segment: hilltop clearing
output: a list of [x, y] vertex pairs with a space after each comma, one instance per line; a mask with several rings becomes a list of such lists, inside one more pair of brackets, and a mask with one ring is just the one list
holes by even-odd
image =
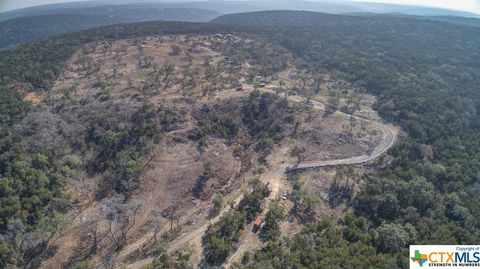
[[[394, 141], [384, 143], [385, 129], [371, 108], [372, 98], [351, 85], [349, 90], [338, 91], [336, 87], [345, 87], [349, 84], [326, 73], [312, 76], [295, 65], [293, 56], [286, 50], [249, 35], [218, 34], [214, 35], [168, 35], [86, 44], [68, 61], [66, 69], [46, 95], [31, 93], [25, 99], [47, 105], [64, 120], [67, 129], [75, 127], [75, 135], [67, 139], [76, 139], [69, 155], [79, 159], [81, 171], [69, 182], [69, 189], [78, 202], [72, 223], [64, 233], [50, 242], [50, 249], [57, 249], [51, 257], [44, 257], [41, 266], [46, 269], [59, 264], [67, 266], [86, 260], [91, 264], [129, 264], [153, 255], [158, 244], [166, 244], [174, 252], [202, 237], [210, 223], [215, 224], [229, 207], [227, 201], [237, 204], [243, 199], [248, 183], [258, 175], [270, 190], [269, 199], [279, 199], [290, 187], [284, 176], [286, 169], [325, 166], [317, 161], [330, 162], [364, 155], [369, 157], [352, 163], [362, 163], [373, 159], [389, 148]], [[201, 249], [198, 243], [191, 261], [200, 262]], [[222, 193], [223, 201], [218, 209], [216, 193]], [[326, 198], [323, 202], [327, 211], [331, 208]], [[338, 212], [331, 216], [336, 218], [342, 215]], [[265, 203], [266, 211], [271, 203]]]

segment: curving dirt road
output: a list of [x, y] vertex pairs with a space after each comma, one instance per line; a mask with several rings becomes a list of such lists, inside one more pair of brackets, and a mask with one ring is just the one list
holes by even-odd
[[[340, 165], [347, 165], [358, 164], [368, 162], [377, 158], [383, 154], [391, 148], [394, 144], [396, 140], [398, 133], [398, 129], [391, 125], [383, 124], [379, 122], [373, 121], [367, 118], [359, 116], [353, 115], [353, 117], [359, 120], [365, 120], [378, 129], [382, 132], [382, 140], [375, 148], [372, 153], [359, 156], [350, 157], [350, 158], [326, 160], [322, 161], [314, 161], [304, 162], [294, 167], [290, 167], [289, 170], [293, 170], [313, 168]], [[325, 105], [319, 101], [311, 100], [310, 103], [312, 108], [319, 110], [325, 110]], [[297, 96], [290, 96], [288, 99], [295, 102], [303, 102], [303, 97]], [[351, 115], [338, 111], [334, 113], [348, 117], [352, 116]], [[272, 90], [266, 89], [266, 91], [273, 92]]]
[[[398, 129], [393, 126], [372, 121], [368, 119], [358, 116], [352, 116], [358, 119], [366, 120], [372, 125], [374, 126], [382, 132], [382, 140], [374, 149], [370, 154], [341, 159], [336, 159], [320, 161], [313, 161], [300, 163], [297, 167], [290, 168], [294, 170], [297, 169], [306, 169], [310, 168], [331, 166], [340, 165], [348, 165], [364, 163], [368, 162], [377, 158], [383, 154], [391, 148], [394, 144], [396, 140], [398, 133]], [[342, 112], [336, 112], [338, 113], [345, 114]]]
[[383, 132], [382, 142], [376, 146], [374, 150], [371, 154], [342, 159], [338, 159], [319, 161], [304, 162], [295, 167], [291, 168], [291, 170], [302, 169], [331, 166], [340, 165], [347, 165], [358, 164], [368, 162], [377, 158], [391, 148], [395, 142], [397, 134], [396, 129], [386, 126], [388, 125], [374, 124]]

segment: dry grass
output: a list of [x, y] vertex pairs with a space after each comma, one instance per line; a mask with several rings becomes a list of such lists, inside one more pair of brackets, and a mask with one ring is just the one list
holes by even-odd
[[30, 92], [26, 94], [23, 99], [25, 101], [31, 102], [31, 103], [35, 104], [35, 105], [40, 103], [43, 102], [44, 98], [45, 98], [45, 94], [41, 94], [36, 92]]

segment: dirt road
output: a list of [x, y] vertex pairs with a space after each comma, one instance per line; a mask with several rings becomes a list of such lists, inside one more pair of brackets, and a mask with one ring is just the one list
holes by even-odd
[[[383, 154], [391, 148], [394, 144], [396, 140], [398, 133], [398, 129], [391, 125], [383, 124], [379, 122], [373, 121], [367, 118], [353, 115], [357, 120], [364, 120], [371, 124], [382, 132], [382, 140], [375, 148], [372, 153], [343, 159], [336, 159], [320, 161], [316, 161], [304, 162], [294, 167], [290, 167], [289, 170], [305, 169], [318, 167], [322, 167], [340, 165], [348, 165], [364, 163], [368, 162], [377, 158]], [[313, 108], [319, 110], [325, 110], [325, 107], [323, 103], [313, 100], [311, 100], [310, 103]], [[299, 96], [290, 96], [288, 99], [295, 102], [303, 102], [303, 98]], [[337, 111], [336, 114], [340, 114], [346, 117], [350, 117], [351, 115], [344, 113], [340, 111]], [[267, 89], [268, 92], [272, 90]]]
[[348, 165], [364, 163], [371, 161], [377, 158], [383, 154], [391, 148], [394, 144], [399, 131], [395, 127], [374, 122], [370, 123], [382, 131], [382, 140], [375, 148], [372, 153], [354, 157], [342, 159], [338, 159], [319, 161], [313, 161], [300, 163], [298, 166], [290, 168], [294, 170], [299, 169], [306, 169], [310, 168], [331, 166], [340, 165]]

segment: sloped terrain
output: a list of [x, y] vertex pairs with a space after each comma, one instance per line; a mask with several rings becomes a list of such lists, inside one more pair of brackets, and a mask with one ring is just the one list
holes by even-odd
[[[49, 243], [51, 251], [35, 262], [48, 269], [57, 265], [69, 266], [85, 260], [92, 264], [104, 264], [112, 262], [123, 264], [133, 263], [152, 254], [157, 240], [166, 243], [171, 240], [180, 248], [202, 234], [207, 227], [203, 226], [206, 220], [218, 220], [212, 207], [212, 196], [221, 191], [227, 200], [238, 201], [239, 192], [261, 165], [265, 165], [270, 172], [261, 178], [273, 184], [272, 198], [279, 195], [287, 184], [280, 179], [288, 165], [294, 165], [293, 148], [307, 148], [304, 161], [344, 158], [364, 153], [381, 138], [377, 135], [368, 138], [359, 125], [350, 129], [348, 117], [342, 113], [330, 116], [305, 104], [300, 95], [281, 99], [281, 87], [293, 87], [300, 82], [294, 74], [301, 71], [291, 65], [291, 54], [279, 47], [265, 45], [264, 41], [247, 36], [217, 34], [213, 35], [167, 35], [86, 44], [74, 54], [48, 94], [31, 92], [24, 99], [37, 104], [44, 104], [60, 115], [65, 126], [61, 132], [75, 132], [67, 138], [76, 141], [69, 150], [71, 155], [79, 159], [83, 171], [75, 175], [69, 188], [78, 201], [74, 218], [66, 231]], [[271, 72], [262, 65], [274, 55], [283, 59], [280, 63], [269, 63], [278, 75], [263, 77], [258, 74]], [[327, 81], [322, 87], [325, 95], [334, 90], [326, 86], [339, 82]], [[259, 87], [260, 80], [266, 80], [267, 85]], [[180, 244], [173, 240], [179, 236]], [[190, 230], [194, 237], [188, 237]], [[259, 58], [258, 53], [266, 55]]]

